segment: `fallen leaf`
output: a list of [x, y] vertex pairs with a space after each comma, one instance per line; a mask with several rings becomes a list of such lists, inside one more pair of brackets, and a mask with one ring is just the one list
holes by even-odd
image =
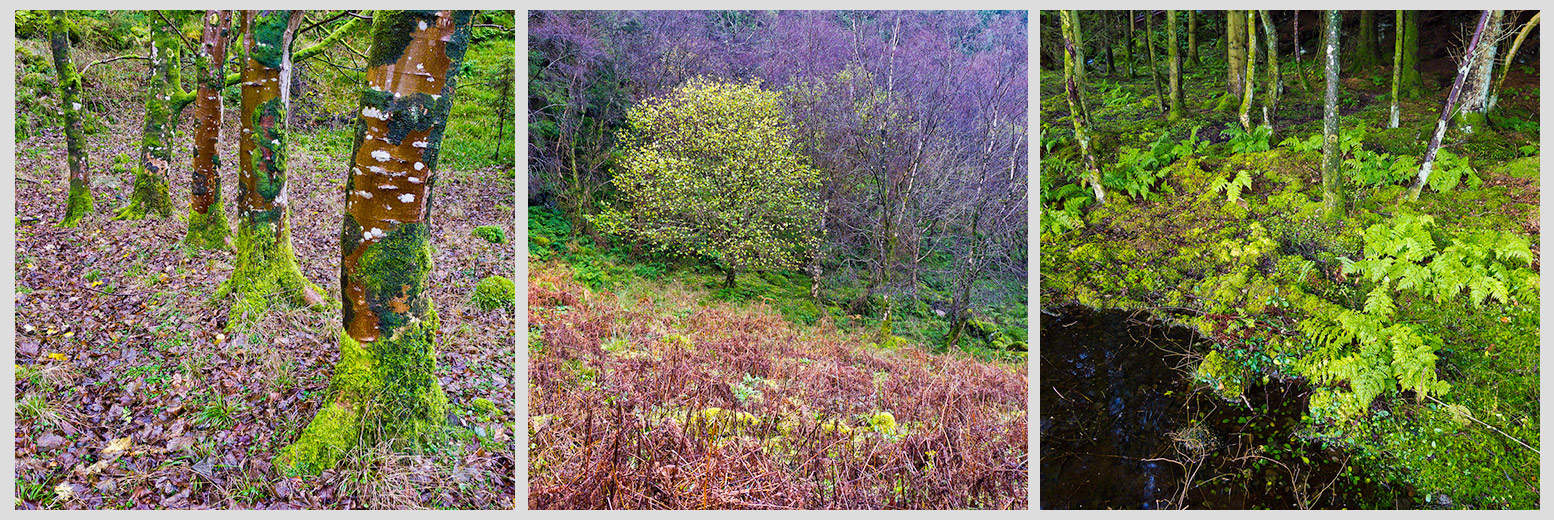
[[107, 447], [103, 449], [103, 455], [115, 455], [128, 449], [132, 444], [131, 437], [123, 437], [112, 441], [111, 441]]

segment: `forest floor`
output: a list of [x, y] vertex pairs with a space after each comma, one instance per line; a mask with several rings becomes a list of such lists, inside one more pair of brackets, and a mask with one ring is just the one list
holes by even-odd
[[[531, 207], [528, 346], [529, 358], [529, 508], [705, 509], [946, 508], [1022, 509], [1028, 507], [1027, 367], [1022, 356], [999, 362], [959, 351], [935, 353], [913, 341], [878, 341], [879, 327], [839, 322], [824, 312], [812, 326], [789, 317], [809, 294], [789, 300], [780, 294], [737, 300], [716, 289], [723, 276], [650, 264], [612, 265], [587, 260], [588, 241], [546, 227]], [[741, 274], [736, 284], [748, 288], [767, 283], [788, 284], [782, 274]]]
[[[339, 308], [276, 310], [243, 333], [225, 334], [227, 303], [211, 297], [233, 269], [231, 251], [190, 249], [182, 245], [189, 205], [189, 117], [185, 117], [169, 182], [176, 216], [133, 221], [109, 220], [131, 191], [133, 175], [116, 165], [115, 157], [136, 158], [143, 106], [130, 90], [107, 87], [93, 102], [105, 128], [88, 137], [96, 209], [74, 229], [58, 229], [68, 187], [63, 136], [55, 128], [16, 143], [16, 508], [510, 508], [514, 502], [515, 440], [514, 320], [510, 309], [481, 311], [469, 302], [477, 280], [494, 275], [513, 278], [513, 242], [492, 244], [471, 234], [474, 227], [494, 224], [513, 237], [514, 178], [510, 167], [440, 172], [432, 218], [434, 265], [427, 286], [441, 317], [438, 375], [457, 416], [447, 440], [420, 454], [394, 453], [381, 446], [364, 448], [319, 477], [278, 476], [271, 459], [314, 418], [338, 357]], [[288, 176], [292, 240], [301, 272], [331, 295], [339, 292], [339, 230], [351, 126], [293, 131]], [[223, 192], [228, 216], [235, 216], [236, 119], [229, 103], [221, 146]], [[133, 84], [132, 72], [92, 71], [108, 75], [102, 85]]]
[[[1312, 348], [1300, 325], [1325, 308], [1367, 309], [1366, 280], [1342, 272], [1340, 257], [1357, 260], [1369, 254], [1364, 231], [1376, 224], [1394, 225], [1405, 215], [1432, 215], [1438, 245], [1488, 238], [1529, 248], [1530, 262], [1508, 261], [1506, 268], [1531, 269], [1533, 287], [1510, 298], [1513, 304], [1472, 303], [1466, 294], [1441, 301], [1398, 293], [1398, 315], [1440, 338], [1434, 372], [1452, 387], [1435, 401], [1392, 389], [1353, 422], [1302, 414], [1301, 440], [1318, 441], [1384, 479], [1375, 504], [1355, 503], [1346, 507], [1392, 507], [1393, 499], [1419, 507], [1536, 508], [1539, 503], [1539, 457], [1518, 442], [1539, 446], [1539, 322], [1536, 281], [1539, 247], [1538, 60], [1514, 65], [1490, 126], [1471, 135], [1450, 131], [1443, 148], [1463, 159], [1455, 163], [1438, 162], [1435, 176], [1459, 181], [1432, 183], [1416, 203], [1398, 202], [1417, 170], [1408, 166], [1424, 152], [1455, 71], [1447, 58], [1424, 63], [1426, 98], [1403, 102], [1401, 128], [1387, 129], [1390, 69], [1344, 70], [1340, 99], [1344, 140], [1350, 204], [1347, 217], [1331, 223], [1321, 219], [1320, 136], [1322, 113], [1320, 68], [1306, 61], [1313, 90], [1302, 90], [1293, 63], [1281, 56], [1285, 85], [1272, 136], [1242, 133], [1233, 113], [1213, 110], [1225, 79], [1224, 60], [1206, 51], [1203, 65], [1184, 66], [1184, 121], [1169, 124], [1158, 110], [1148, 75], [1128, 79], [1093, 69], [1087, 81], [1096, 147], [1108, 191], [1105, 206], [1082, 202], [1090, 188], [1077, 189], [1079, 164], [1060, 71], [1041, 71], [1043, 143], [1041, 285], [1043, 310], [1069, 305], [1137, 311], [1198, 332], [1248, 393], [1304, 380], [1293, 368]], [[1198, 371], [1197, 391], [1210, 393], [1232, 381]], [[1270, 467], [1270, 476], [1293, 481], [1302, 467]], [[1319, 393], [1313, 385], [1293, 395], [1306, 402]], [[1183, 486], [1209, 485], [1210, 474]], [[1196, 364], [1212, 351], [1191, 352]], [[1321, 483], [1299, 491], [1316, 494]], [[1243, 172], [1247, 182], [1230, 187]]]

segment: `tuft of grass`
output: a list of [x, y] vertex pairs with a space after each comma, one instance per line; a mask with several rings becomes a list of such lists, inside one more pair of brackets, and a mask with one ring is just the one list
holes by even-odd
[[215, 429], [227, 429], [236, 424], [236, 416], [243, 408], [242, 403], [236, 403], [224, 397], [217, 397], [202, 405], [195, 415], [195, 424], [201, 427]]

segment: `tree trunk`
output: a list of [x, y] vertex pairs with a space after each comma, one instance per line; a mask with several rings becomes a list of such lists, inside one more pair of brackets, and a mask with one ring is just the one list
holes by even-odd
[[1255, 74], [1255, 66], [1257, 59], [1256, 15], [1257, 11], [1247, 10], [1245, 14], [1246, 47], [1245, 72], [1242, 78], [1244, 82], [1242, 90], [1242, 100], [1239, 112], [1239, 118], [1244, 130], [1251, 133], [1252, 127], [1250, 113], [1256, 89]]
[[1531, 30], [1539, 24], [1541, 17], [1541, 12], [1535, 14], [1523, 27], [1519, 32], [1512, 45], [1508, 50], [1502, 62], [1500, 75], [1493, 88], [1490, 99], [1490, 105], [1491, 111], [1497, 103], [1504, 82], [1510, 71], [1511, 63], [1523, 42], [1528, 36]]
[[90, 189], [89, 169], [86, 138], [79, 112], [81, 108], [81, 77], [73, 63], [68, 33], [68, 26], [65, 11], [51, 10], [50, 40], [52, 55], [61, 95], [61, 113], [63, 117], [69, 173], [69, 188], [65, 216], [59, 224], [60, 227], [76, 227], [81, 219], [93, 210], [94, 202]]
[[1145, 16], [1146, 24], [1145, 44], [1149, 61], [1150, 75], [1152, 81], [1155, 97], [1155, 104], [1158, 112], [1164, 112], [1166, 107], [1165, 97], [1161, 87], [1155, 50], [1153, 44], [1153, 11], [1146, 11]]
[[1311, 88], [1307, 76], [1306, 71], [1301, 60], [1302, 51], [1299, 25], [1300, 11], [1293, 11], [1292, 22], [1292, 30], [1293, 36], [1295, 64], [1300, 82], [1304, 92], [1310, 92]]
[[1340, 15], [1338, 10], [1328, 10], [1326, 14], [1326, 35], [1324, 39], [1324, 53], [1325, 89], [1323, 117], [1323, 163], [1322, 170], [1324, 218], [1330, 221], [1342, 218], [1346, 210], [1346, 195], [1343, 190], [1340, 166], [1339, 118], [1337, 106], [1340, 66], [1340, 43], [1339, 39]]
[[346, 206], [342, 229], [341, 293], [344, 329], [340, 336], [341, 355], [324, 407], [296, 442], [281, 451], [276, 463], [288, 473], [315, 473], [331, 468], [359, 442], [369, 446], [379, 441], [402, 440], [418, 446], [445, 427], [448, 404], [435, 373], [438, 317], [427, 287], [432, 261], [429, 219], [438, 153], [455, 91], [456, 78], [470, 37], [472, 11], [378, 11], [374, 16], [371, 49], [346, 190]]
[[1399, 98], [1403, 51], [1403, 40], [1404, 11], [1398, 9], [1395, 13], [1395, 20], [1392, 81], [1390, 107], [1389, 128], [1398, 128], [1400, 121], [1400, 103]]
[[1072, 34], [1069, 29], [1075, 15], [1074, 11], [1064, 10], [1059, 12], [1064, 34], [1064, 66], [1065, 96], [1069, 105], [1075, 134], [1075, 139], [1079, 146], [1084, 167], [1088, 173], [1087, 181], [1091, 186], [1097, 202], [1104, 204], [1105, 195], [1101, 182], [1101, 174], [1091, 149], [1085, 121], [1082, 116], [1078, 82], [1075, 71], [1075, 63], [1078, 58], [1076, 50], [1076, 42], [1071, 38]]
[[1408, 201], [1417, 201], [1433, 167], [1433, 163], [1445, 132], [1447, 125], [1474, 60], [1474, 56], [1491, 16], [1491, 11], [1483, 11], [1459, 68], [1455, 79], [1421, 164], [1421, 168], [1415, 183], [1406, 194]]
[[1244, 81], [1242, 77], [1245, 72], [1246, 50], [1246, 26], [1245, 11], [1231, 10], [1227, 12], [1227, 85], [1226, 92], [1232, 99], [1241, 100]]
[[1196, 10], [1188, 10], [1188, 16], [1187, 45], [1187, 60], [1195, 65], [1200, 63], [1197, 46], [1197, 36], [1198, 22], [1196, 14]]
[[1487, 114], [1490, 109], [1490, 88], [1492, 84], [1494, 64], [1498, 55], [1497, 44], [1500, 36], [1504, 11], [1492, 10], [1486, 26], [1480, 46], [1473, 51], [1470, 73], [1463, 95], [1462, 105], [1454, 121], [1459, 130], [1470, 134], [1488, 126]]
[[1180, 57], [1178, 47], [1177, 26], [1178, 28], [1177, 11], [1171, 10], [1167, 12], [1169, 53], [1168, 51], [1169, 67], [1169, 83], [1170, 97], [1168, 117], [1168, 121], [1179, 121], [1182, 117], [1181, 105], [1182, 95], [1180, 81]]
[[1127, 77], [1130, 80], [1135, 77], [1133, 49], [1134, 45], [1134, 21], [1133, 10], [1125, 11], [1127, 17], [1127, 22], [1125, 44], [1123, 47], [1124, 60], [1126, 61]]
[[1081, 87], [1079, 97], [1081, 112], [1087, 123], [1090, 119], [1090, 112], [1088, 108], [1088, 100], [1083, 90], [1083, 86], [1086, 82], [1086, 71], [1082, 32], [1077, 11], [1070, 14], [1071, 23], [1064, 26], [1074, 46], [1072, 50], [1075, 54], [1075, 66], [1074, 73], [1078, 83]]
[[1264, 32], [1267, 50], [1266, 60], [1268, 65], [1267, 78], [1267, 92], [1263, 105], [1263, 124], [1273, 128], [1282, 87], [1282, 76], [1280, 70], [1278, 56], [1278, 38], [1269, 11], [1263, 9], [1259, 14]]
[[1358, 43], [1354, 46], [1351, 70], [1359, 70], [1375, 66], [1381, 62], [1378, 41], [1376, 11], [1360, 10]]
[[1400, 93], [1402, 98], [1411, 99], [1418, 99], [1423, 93], [1423, 83], [1422, 76], [1418, 68], [1419, 38], [1419, 32], [1418, 11], [1410, 10], [1405, 11], [1405, 21], [1398, 30], [1403, 33], [1402, 48]]
[[724, 289], [732, 289], [736, 281], [737, 273], [737, 269], [730, 267], [725, 267], [725, 278], [723, 286]]
[[224, 248], [230, 246], [230, 231], [221, 198], [220, 163], [217, 147], [219, 141], [223, 107], [221, 92], [224, 87], [224, 67], [230, 32], [230, 11], [212, 10], [206, 13], [201, 47], [195, 59], [198, 83], [195, 103], [195, 119], [194, 152], [191, 182], [191, 206], [185, 242], [196, 248]]
[[[134, 171], [133, 190], [128, 204], [116, 211], [115, 219], [131, 220], [145, 218], [149, 213], [159, 217], [169, 217], [173, 210], [166, 177], [172, 160], [172, 134], [176, 128], [171, 100], [181, 93], [174, 76], [178, 73], [182, 47], [177, 29], [158, 17], [151, 22], [152, 42], [149, 73], [146, 89], [145, 112], [138, 164]], [[164, 13], [175, 25], [182, 16], [180, 10]]]
[[235, 233], [235, 267], [230, 278], [218, 289], [217, 298], [233, 296], [235, 301], [229, 313], [229, 327], [258, 320], [272, 304], [316, 306], [323, 302], [323, 291], [301, 274], [294, 255], [289, 230], [289, 207], [286, 186], [287, 133], [286, 122], [289, 106], [290, 56], [287, 50], [301, 18], [301, 11], [248, 11], [242, 15], [244, 66], [242, 70], [237, 208], [239, 213]]

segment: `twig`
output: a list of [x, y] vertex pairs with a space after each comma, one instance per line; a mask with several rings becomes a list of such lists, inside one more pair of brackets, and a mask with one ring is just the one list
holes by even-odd
[[97, 61], [92, 63], [90, 63], [80, 69], [79, 73], [84, 75], [87, 70], [96, 65], [110, 63], [118, 61], [130, 59], [143, 60], [149, 60], [150, 58], [146, 56], [130, 55], [126, 55]]
[[[1467, 418], [1503, 436], [1516, 442], [1522, 446], [1540, 455], [1542, 454], [1538, 449], [1534, 448], [1522, 441], [1506, 433], [1499, 429], [1484, 422], [1469, 414]], [[1447, 404], [1432, 396], [1427, 396], [1429, 399], [1446, 407]]]
[[347, 10], [319, 22], [312, 24], [296, 33], [296, 35], [300, 35], [318, 27], [338, 19], [352, 14], [352, 11]]

